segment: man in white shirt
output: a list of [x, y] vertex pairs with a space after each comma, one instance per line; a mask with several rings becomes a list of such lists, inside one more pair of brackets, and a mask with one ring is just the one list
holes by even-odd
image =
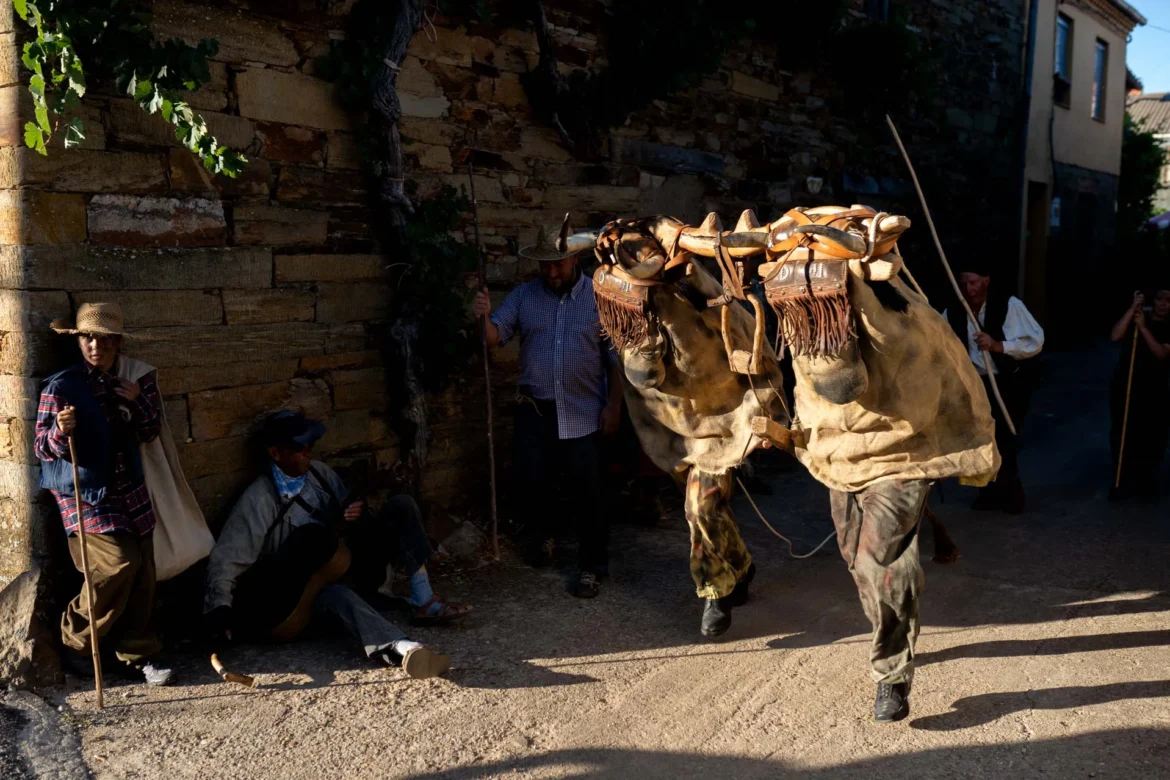
[[989, 268], [977, 260], [967, 264], [958, 277], [963, 296], [982, 325], [982, 332], [977, 334], [961, 306], [952, 306], [943, 312], [958, 337], [966, 343], [970, 357], [983, 380], [996, 422], [996, 443], [1002, 459], [1001, 469], [995, 482], [982, 489], [973, 507], [978, 510], [1002, 510], [1016, 515], [1024, 510], [1025, 496], [1018, 470], [1019, 439], [1006, 426], [987, 377], [982, 351], [987, 350], [992, 358], [992, 368], [1009, 413], [1018, 432], [1029, 407], [1038, 364], [1033, 359], [1041, 352], [1044, 342], [1044, 331], [1019, 299], [993, 288]]

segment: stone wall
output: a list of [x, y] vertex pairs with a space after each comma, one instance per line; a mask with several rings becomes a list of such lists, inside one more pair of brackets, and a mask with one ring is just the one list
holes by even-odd
[[[37, 472], [30, 445], [38, 380], [76, 357], [76, 347], [46, 330], [50, 319], [67, 315], [83, 301], [112, 300], [120, 302], [137, 337], [126, 342], [125, 352], [157, 366], [167, 413], [189, 479], [214, 528], [248, 476], [244, 438], [257, 415], [282, 407], [298, 407], [326, 421], [330, 430], [319, 448], [335, 462], [391, 466], [397, 459], [396, 441], [385, 420], [384, 376], [375, 333], [392, 300], [383, 258], [375, 252], [360, 160], [349, 119], [336, 104], [331, 85], [312, 76], [312, 59], [345, 19], [325, 13], [281, 19], [247, 14], [227, 4], [161, 1], [156, 5], [158, 33], [166, 37], [217, 37], [221, 43], [211, 83], [191, 98], [221, 142], [246, 150], [251, 162], [239, 180], [215, 179], [177, 142], [162, 118], [148, 116], [124, 97], [94, 92], [85, 100], [86, 140], [81, 150], [52, 149], [46, 158], [22, 147], [20, 129], [29, 108], [21, 74], [4, 67], [0, 104], [22, 110], [4, 112], [0, 138], [0, 459], [0, 583], [22, 570], [38, 546], [29, 539], [41, 521], [57, 523], [55, 510], [36, 486]], [[5, 31], [0, 46], [16, 47], [12, 35]]]
[[[21, 111], [0, 113], [0, 583], [27, 566], [36, 529], [57, 518], [38, 490], [30, 443], [37, 380], [69, 360], [71, 347], [51, 339], [45, 325], [85, 300], [117, 299], [140, 336], [126, 350], [158, 366], [167, 408], [191, 482], [214, 525], [247, 476], [243, 438], [256, 415], [281, 406], [300, 406], [330, 424], [322, 448], [334, 462], [390, 470], [399, 454], [387, 421], [377, 332], [394, 290], [374, 240], [352, 119], [338, 109], [331, 85], [317, 77], [314, 58], [345, 34], [352, 0], [156, 1], [157, 31], [164, 36], [220, 39], [211, 83], [191, 98], [221, 141], [246, 150], [252, 161], [239, 181], [213, 179], [174, 141], [165, 125], [116, 95], [92, 93], [83, 108], [89, 129], [83, 149], [40, 157], [20, 146]], [[840, 87], [823, 73], [783, 70], [773, 45], [745, 40], [694, 90], [654, 103], [606, 135], [599, 159], [577, 160], [532, 113], [520, 77], [539, 57], [531, 28], [461, 23], [441, 18], [414, 38], [397, 81], [405, 113], [400, 125], [412, 178], [425, 198], [445, 184], [466, 185], [465, 150], [476, 149], [479, 210], [490, 284], [497, 300], [536, 269], [518, 260], [517, 249], [571, 210], [575, 227], [595, 227], [616, 215], [665, 212], [696, 221], [712, 209], [732, 223], [743, 207], [771, 220], [793, 205], [862, 201], [915, 214], [893, 149], [863, 146]], [[908, 20], [942, 72], [941, 88], [900, 121], [937, 209], [958, 208], [986, 189], [993, 158], [969, 161], [972, 149], [993, 148], [1008, 156], [1020, 79], [1023, 4], [1009, 0], [907, 0]], [[487, 501], [482, 371], [475, 367], [430, 406], [435, 434], [422, 496], [456, 512], [482, 513]], [[547, 4], [559, 59], [566, 70], [603, 65], [602, 3], [550, 0]], [[507, 475], [511, 392], [517, 373], [515, 345], [493, 357], [501, 475]], [[26, 106], [8, 16], [0, 28], [0, 106]], [[1005, 207], [980, 212], [988, 224], [1012, 222], [1011, 192], [997, 193]], [[825, 179], [819, 196], [809, 193], [808, 176]]]

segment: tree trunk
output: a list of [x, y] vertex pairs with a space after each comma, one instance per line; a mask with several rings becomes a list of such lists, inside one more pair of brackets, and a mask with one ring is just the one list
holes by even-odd
[[378, 195], [387, 208], [393, 225], [400, 228], [404, 219], [403, 213], [413, 213], [413, 207], [404, 191], [404, 166], [402, 157], [401, 140], [397, 124], [402, 112], [395, 85], [397, 73], [411, 38], [421, 28], [422, 11], [425, 0], [399, 0], [399, 9], [393, 29], [383, 51], [382, 64], [374, 79], [371, 104], [370, 130], [373, 136], [384, 141], [383, 153], [374, 165], [374, 173], [379, 181]]
[[[376, 192], [386, 251], [390, 256], [398, 256], [405, 243], [405, 221], [415, 211], [405, 191], [404, 166], [398, 122], [403, 111], [396, 90], [396, 77], [410, 41], [421, 27], [425, 0], [397, 0], [398, 9], [393, 28], [383, 48], [382, 64], [373, 80], [369, 130], [371, 140], [380, 141], [380, 148], [373, 156], [371, 168], [377, 183]], [[426, 460], [429, 438], [426, 403], [416, 364], [419, 323], [415, 317], [403, 311], [387, 330], [391, 358], [388, 362], [390, 381], [398, 383], [389, 394], [400, 402], [396, 426], [403, 441], [403, 457], [407, 466], [407, 491], [417, 494]], [[387, 0], [367, 0], [367, 2], [383, 2]]]

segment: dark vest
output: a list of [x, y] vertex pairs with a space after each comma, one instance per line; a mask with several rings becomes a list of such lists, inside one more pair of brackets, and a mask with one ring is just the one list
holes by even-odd
[[[982, 330], [1000, 342], [1005, 340], [1003, 328], [1007, 315], [1010, 296], [997, 294], [992, 287], [988, 294]], [[948, 307], [947, 318], [954, 332], [965, 346], [969, 346], [966, 311], [961, 304]], [[1021, 369], [1021, 364], [1028, 361], [1020, 361], [1001, 353], [989, 352], [1000, 376], [1013, 376]]]
[[[140, 481], [142, 477], [141, 456], [132, 428], [128, 425], [111, 425], [88, 384], [85, 367], [76, 365], [50, 377], [45, 382], [45, 390], [64, 397], [75, 409], [77, 424], [74, 446], [76, 452], [82, 497], [87, 504], [94, 505], [104, 500], [113, 471], [114, 458], [119, 450], [125, 453], [132, 477]], [[41, 461], [41, 487], [59, 492], [68, 496], [75, 496], [72, 464], [68, 459], [63, 458], [50, 461]]]

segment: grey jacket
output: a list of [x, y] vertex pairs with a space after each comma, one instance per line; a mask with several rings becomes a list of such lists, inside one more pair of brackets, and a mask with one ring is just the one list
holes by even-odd
[[[287, 502], [278, 496], [271, 477], [264, 475], [256, 479], [246, 490], [234, 507], [210, 555], [207, 573], [204, 612], [232, 604], [237, 581], [257, 560], [276, 553], [288, 538], [293, 529], [317, 521], [299, 502], [290, 504], [281, 522], [277, 523], [279, 511]], [[329, 490], [340, 503], [347, 497], [347, 490], [338, 475], [322, 462], [314, 461], [312, 465], [328, 485], [321, 484], [311, 472], [300, 495], [311, 508], [324, 509], [329, 503]]]

